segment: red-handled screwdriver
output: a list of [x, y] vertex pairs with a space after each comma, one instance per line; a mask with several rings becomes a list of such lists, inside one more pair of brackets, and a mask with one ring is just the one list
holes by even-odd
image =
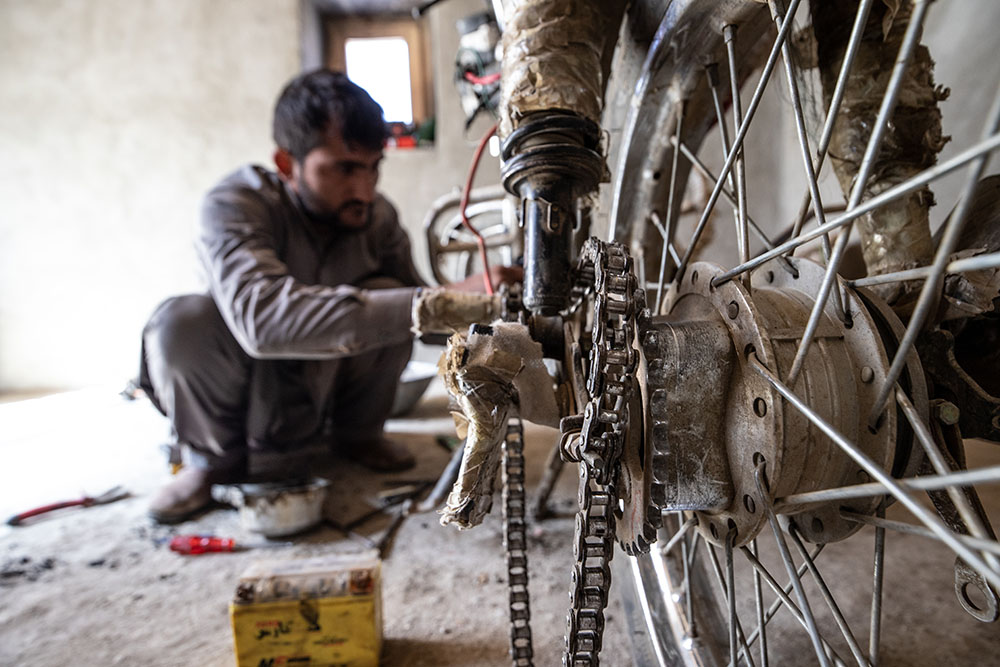
[[169, 550], [186, 555], [197, 555], [206, 553], [225, 552], [231, 552], [237, 549], [235, 539], [211, 536], [189, 535], [178, 535], [171, 538], [169, 546]]
[[234, 539], [207, 535], [177, 535], [170, 539], [169, 550], [185, 555], [198, 555], [202, 554], [239, 551], [251, 548], [261, 548], [291, 546], [290, 542], [272, 543], [264, 543], [249, 545], [238, 545]]

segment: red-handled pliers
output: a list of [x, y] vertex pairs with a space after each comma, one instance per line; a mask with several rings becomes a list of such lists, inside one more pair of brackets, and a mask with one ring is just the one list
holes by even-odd
[[57, 510], [72, 507], [86, 507], [114, 502], [129, 496], [129, 492], [121, 486], [117, 486], [100, 495], [95, 497], [86, 496], [79, 499], [54, 503], [33, 509], [13, 516], [7, 520], [7, 524], [13, 526], [21, 525], [26, 519]]

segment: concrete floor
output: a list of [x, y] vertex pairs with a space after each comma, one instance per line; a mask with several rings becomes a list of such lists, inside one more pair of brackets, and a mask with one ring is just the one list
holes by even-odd
[[[0, 665], [232, 665], [234, 661], [227, 607], [240, 574], [257, 558], [290, 558], [360, 550], [363, 545], [323, 526], [294, 539], [291, 547], [194, 557], [178, 556], [155, 542], [174, 533], [222, 535], [253, 543], [261, 539], [241, 529], [236, 511], [223, 508], [171, 529], [155, 526], [144, 516], [149, 497], [168, 478], [165, 461], [157, 446], [166, 440], [167, 422], [145, 401], [125, 402], [111, 389], [95, 389], [0, 405], [0, 516], [124, 484], [135, 496], [111, 505], [55, 513], [19, 528], [0, 526]], [[498, 502], [483, 525], [465, 532], [439, 526], [437, 513], [416, 514], [403, 523], [383, 564], [384, 666], [509, 665], [506, 574]], [[333, 488], [325, 507], [326, 516], [344, 523], [370, 508], [377, 492], [411, 478], [436, 478], [450, 455], [434, 442], [434, 435], [455, 433], [441, 385], [436, 384], [409, 418], [391, 421], [386, 429], [411, 445], [420, 460], [416, 469], [396, 475], [376, 475], [343, 460], [315, 461], [315, 472], [332, 480]], [[528, 545], [536, 665], [560, 664], [572, 554], [573, 518], [559, 518], [532, 527]], [[632, 665], [620, 602], [614, 598], [607, 612], [604, 665]], [[555, 432], [529, 426], [526, 439], [529, 489], [536, 483]], [[553, 497], [553, 503], [568, 510], [576, 500], [576, 476], [568, 468]], [[381, 517], [356, 530], [377, 539], [389, 520]]]
[[[233, 664], [232, 645], [226, 608], [240, 573], [257, 558], [310, 556], [359, 549], [359, 544], [326, 527], [301, 535], [291, 547], [200, 557], [181, 557], [155, 543], [174, 531], [152, 525], [144, 515], [148, 496], [167, 479], [163, 457], [156, 447], [166, 436], [166, 423], [145, 401], [125, 402], [110, 390], [95, 389], [0, 405], [0, 516], [4, 517], [27, 508], [124, 483], [135, 496], [110, 506], [64, 511], [19, 528], [0, 526], [0, 665], [120, 665]], [[384, 563], [385, 665], [508, 665], [505, 579], [497, 505], [484, 525], [463, 533], [439, 526], [435, 514], [416, 515], [403, 524]], [[951, 556], [921, 537], [889, 535], [883, 665], [1000, 665], [1000, 626], [977, 623], [959, 608], [951, 588]], [[326, 504], [326, 515], [343, 522], [367, 510], [375, 493], [397, 480], [435, 477], [449, 457], [432, 436], [453, 432], [441, 386], [435, 385], [412, 416], [391, 421], [387, 430], [410, 443], [420, 458], [417, 470], [393, 476], [376, 475], [338, 459], [316, 462], [316, 472], [332, 479], [334, 491]], [[559, 665], [572, 551], [572, 520], [563, 518], [531, 526], [529, 555], [536, 665]], [[853, 544], [835, 545], [824, 561], [832, 579], [845, 585], [843, 606], [862, 609], [870, 587], [870, 537]], [[634, 664], [618, 583], [611, 594], [602, 664], [613, 666]], [[221, 509], [175, 528], [182, 533], [211, 533], [258, 540], [241, 529], [236, 511]], [[777, 618], [769, 639], [773, 647], [783, 626], [789, 632], [786, 647], [772, 658], [772, 665], [810, 664], [811, 651], [801, 631]], [[548, 429], [529, 427], [526, 440], [529, 491], [534, 488], [555, 433]], [[575, 501], [575, 475], [567, 468], [552, 499], [559, 509], [570, 509]], [[1000, 447], [976, 445], [969, 464], [983, 465], [1000, 461]], [[984, 499], [995, 516], [1000, 512], [1000, 496], [995, 485]], [[377, 538], [387, 521], [381, 518], [358, 530]]]

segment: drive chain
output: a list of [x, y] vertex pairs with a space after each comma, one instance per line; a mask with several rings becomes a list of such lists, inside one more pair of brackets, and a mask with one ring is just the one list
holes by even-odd
[[604, 610], [607, 605], [611, 582], [610, 563], [614, 553], [615, 521], [614, 508], [618, 498], [613, 485], [629, 421], [628, 404], [638, 361], [638, 353], [633, 346], [638, 299], [636, 279], [632, 271], [632, 261], [622, 244], [604, 243], [592, 238], [583, 247], [578, 274], [591, 284], [594, 296], [592, 346], [587, 383], [589, 402], [585, 407], [579, 436], [566, 455], [580, 463], [579, 513], [576, 519], [574, 550], [575, 560], [570, 593], [571, 603], [563, 664], [567, 667], [598, 667], [604, 628]]
[[526, 545], [523, 439], [523, 427], [519, 418], [511, 418], [508, 423], [503, 452], [503, 535], [506, 550], [509, 596], [510, 632], [510, 653], [513, 667], [532, 667], [533, 651], [530, 624], [530, 609], [528, 585], [528, 567]]

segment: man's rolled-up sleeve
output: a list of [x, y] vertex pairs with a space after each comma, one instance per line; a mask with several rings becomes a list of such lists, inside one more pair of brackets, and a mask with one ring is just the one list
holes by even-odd
[[243, 349], [253, 358], [330, 358], [355, 355], [369, 350], [401, 343], [410, 339], [410, 312], [415, 289], [405, 288], [368, 291], [347, 285], [333, 287], [305, 283], [295, 279], [278, 255], [274, 227], [266, 202], [251, 189], [236, 189], [212, 191], [206, 198], [202, 210], [198, 252], [208, 277], [211, 294], [230, 330]]

